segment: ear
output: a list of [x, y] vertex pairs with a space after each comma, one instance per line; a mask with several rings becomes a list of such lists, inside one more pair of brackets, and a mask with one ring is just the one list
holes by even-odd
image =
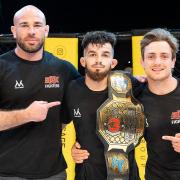
[[118, 60], [116, 59], [112, 59], [111, 65], [111, 69], [112, 69], [118, 64]]
[[12, 33], [14, 38], [16, 38], [16, 27], [15, 26], [11, 26], [11, 31]]
[[49, 31], [49, 25], [46, 25], [45, 28], [45, 37], [48, 37]]
[[144, 68], [144, 61], [142, 57], [141, 58], [140, 62], [142, 67]]
[[80, 60], [81, 65], [84, 67], [86, 66], [86, 62], [84, 57], [81, 57]]
[[172, 68], [176, 67], [175, 66], [176, 58], [173, 58], [172, 63]]

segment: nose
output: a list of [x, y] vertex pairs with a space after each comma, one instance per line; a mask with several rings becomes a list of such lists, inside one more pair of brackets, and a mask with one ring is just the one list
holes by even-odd
[[35, 34], [35, 30], [34, 27], [29, 27], [28, 32], [29, 34], [34, 35]]
[[96, 56], [96, 64], [102, 64], [102, 60], [101, 56]]
[[160, 57], [156, 57], [155, 62], [155, 64], [160, 64], [161, 62], [161, 58]]

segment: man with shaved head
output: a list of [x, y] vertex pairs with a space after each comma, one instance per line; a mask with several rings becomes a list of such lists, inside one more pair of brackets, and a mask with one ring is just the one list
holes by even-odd
[[29, 5], [24, 7], [15, 13], [13, 22], [15, 23], [11, 28], [13, 35], [16, 40], [16, 48], [0, 56], [0, 180], [22, 180], [27, 179], [66, 180], [66, 175], [65, 170], [67, 166], [62, 154], [61, 133], [63, 123], [68, 123], [62, 113], [64, 105], [63, 100], [64, 93], [67, 85], [70, 80], [77, 78], [79, 74], [71, 64], [65, 60], [61, 60], [47, 52], [43, 48], [45, 39], [48, 35], [49, 27], [46, 23], [45, 14], [35, 6]]
[[[49, 27], [50, 26], [46, 25], [46, 21], [45, 16], [42, 11], [41, 11], [37, 8], [35, 6], [29, 5], [27, 6], [26, 6], [15, 13], [13, 21], [14, 22], [14, 26], [11, 27], [11, 30], [17, 43], [17, 47], [16, 52], [17, 50], [20, 54], [23, 51], [30, 53], [36, 53], [39, 55], [38, 58], [41, 54], [42, 57], [43, 46], [45, 38], [46, 37], [47, 37], [49, 31]], [[32, 19], [29, 21], [28, 23], [28, 19]], [[27, 30], [28, 32], [28, 37], [27, 34]], [[40, 51], [41, 53], [38, 52]]]

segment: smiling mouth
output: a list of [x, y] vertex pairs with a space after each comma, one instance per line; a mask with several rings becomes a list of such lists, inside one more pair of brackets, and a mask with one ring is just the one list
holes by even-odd
[[157, 71], [158, 72], [164, 70], [162, 69], [152, 69], [153, 71]]

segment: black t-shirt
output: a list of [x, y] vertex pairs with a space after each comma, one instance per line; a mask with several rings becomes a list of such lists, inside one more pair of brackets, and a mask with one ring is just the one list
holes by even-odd
[[[107, 89], [103, 91], [92, 91], [85, 85], [84, 78], [80, 78], [72, 81], [69, 85], [66, 96], [69, 114], [69, 119], [73, 120], [76, 132], [76, 136], [77, 140], [80, 144], [82, 149], [87, 149], [90, 154], [89, 158], [81, 164], [76, 164], [76, 175], [75, 179], [80, 180], [106, 180], [107, 178], [106, 166], [104, 154], [104, 146], [100, 140], [96, 133], [96, 111], [100, 106], [108, 97], [108, 93]], [[131, 171], [129, 180], [134, 180], [139, 179], [138, 172], [134, 156], [134, 151], [129, 152], [130, 171]]]
[[[62, 105], [60, 105], [49, 109], [46, 120], [42, 122], [32, 122], [4, 131], [0, 131], [0, 176], [17, 176], [25, 178], [44, 178], [58, 173], [67, 167], [66, 163], [62, 154], [61, 135], [62, 128], [60, 124], [69, 122], [62, 118], [61, 117], [61, 113]], [[10, 51], [10, 52], [0, 56], [0, 109], [7, 110], [12, 110], [25, 108], [31, 104], [34, 100], [41, 100], [50, 102], [55, 101], [61, 101], [63, 105], [63, 98], [68, 82], [73, 79], [79, 77], [79, 73], [75, 69], [69, 62], [60, 59], [45, 51], [41, 60], [32, 62], [17, 57], [14, 51]]]
[[148, 158], [146, 166], [146, 180], [180, 180], [180, 153], [175, 152], [170, 141], [161, 140], [163, 135], [169, 135], [173, 136], [177, 133], [180, 133], [180, 88], [179, 83], [176, 89], [170, 93], [165, 95], [157, 95], [150, 92], [147, 86], [139, 97], [138, 99], [141, 101], [144, 106], [145, 113], [146, 117], [146, 123], [145, 134], [144, 136], [147, 143]]

